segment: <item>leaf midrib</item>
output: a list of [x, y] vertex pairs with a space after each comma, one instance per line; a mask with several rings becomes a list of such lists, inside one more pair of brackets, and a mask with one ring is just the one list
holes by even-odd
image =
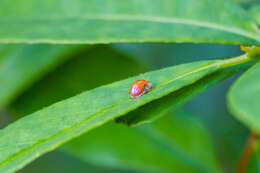
[[[192, 19], [178, 18], [174, 17], [156, 16], [142, 16], [138, 15], [116, 14], [111, 14], [107, 15], [96, 15], [74, 16], [69, 16], [66, 18], [61, 17], [57, 16], [49, 17], [43, 18], [45, 17], [31, 18], [20, 18], [20, 21], [32, 21], [57, 20], [72, 20], [81, 19], [94, 20], [115, 21], [137, 21], [150, 22], [159, 23], [180, 24], [189, 25], [213, 29], [223, 31], [234, 34], [243, 36], [260, 42], [260, 37], [256, 32], [260, 34], [259, 30], [255, 29], [255, 33], [251, 32], [235, 27], [225, 26], [224, 24], [222, 25], [217, 24], [213, 22], [199, 21]], [[16, 22], [19, 20], [12, 20], [12, 18], [6, 18], [0, 20], [2, 22], [8, 22], [11, 20]], [[252, 25], [254, 24], [253, 22]]]

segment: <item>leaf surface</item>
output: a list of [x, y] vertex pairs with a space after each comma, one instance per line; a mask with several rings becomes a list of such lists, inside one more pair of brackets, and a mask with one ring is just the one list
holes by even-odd
[[260, 71], [260, 64], [259, 62], [251, 68], [238, 79], [232, 86], [228, 94], [228, 105], [230, 110], [236, 118], [243, 122], [246, 126], [253, 130], [256, 130], [259, 134], [260, 132], [260, 119], [259, 115], [260, 109], [259, 105], [260, 93], [260, 77], [259, 79]]
[[252, 17], [254, 17], [258, 24], [259, 26], [260, 24], [260, 3], [259, 5], [255, 5], [253, 6], [249, 9], [249, 13], [250, 13]]
[[0, 5], [0, 42], [9, 43], [100, 43], [123, 42], [199, 42], [222, 43], [252, 45], [260, 45], [260, 37], [254, 21], [244, 10], [229, 0], [220, 0], [216, 1], [208, 0], [130, 0], [126, 2], [121, 0], [88, 0], [87, 2], [83, 0], [66, 1], [50, 0], [30, 0], [16, 1], [14, 6], [13, 1], [7, 0], [1, 0]]

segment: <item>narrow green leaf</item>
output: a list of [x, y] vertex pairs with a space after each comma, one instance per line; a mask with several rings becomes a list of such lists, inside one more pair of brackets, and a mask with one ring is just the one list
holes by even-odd
[[106, 43], [115, 42], [138, 42], [142, 41], [159, 42], [202, 42], [259, 45], [260, 41], [259, 32], [255, 23], [247, 13], [234, 3], [229, 0], [219, 0], [215, 1], [209, 0], [130, 0], [126, 2], [121, 0], [88, 0], [87, 2], [83, 0], [66, 1], [50, 0], [30, 0], [16, 1], [14, 6], [13, 1], [7, 0], [1, 0], [0, 5], [0, 42], [9, 43], [25, 42], [28, 43]]
[[128, 168], [132, 170], [146, 170], [162, 172], [170, 172], [193, 173], [197, 172], [220, 173], [213, 148], [206, 130], [202, 124], [196, 119], [186, 113], [178, 111], [173, 117], [172, 114], [166, 116], [152, 124], [148, 124], [143, 126], [139, 126], [135, 128], [128, 128], [124, 126], [117, 125], [110, 123], [94, 130], [81, 137], [76, 139], [62, 147], [63, 150], [81, 159], [94, 164], [116, 167]]
[[164, 97], [158, 100], [149, 103], [134, 111], [130, 112], [126, 115], [115, 120], [117, 121], [115, 122], [127, 124], [129, 126], [133, 126], [144, 123], [151, 122], [158, 118], [162, 116], [166, 113], [173, 109], [175, 109], [190, 100], [194, 97], [207, 89], [212, 86], [218, 83], [237, 72], [237, 70], [233, 69], [234, 70], [229, 70], [221, 72], [217, 72], [212, 74], [205, 77], [193, 84], [183, 88]]
[[[113, 81], [138, 73], [145, 69], [132, 60], [106, 46], [95, 46], [64, 64], [36, 84], [12, 103], [10, 107], [12, 111], [16, 116], [20, 117], [47, 106], [55, 102], [72, 96], [82, 91]], [[145, 138], [145, 134], [135, 136], [136, 132], [123, 127], [111, 125], [106, 125], [102, 130], [98, 130], [86, 136], [91, 137], [83, 137], [76, 140], [79, 146], [74, 145], [68, 150], [85, 160], [98, 164], [103, 164], [107, 166], [123, 167], [127, 167], [139, 169], [144, 169], [148, 168], [172, 170], [176, 169], [173, 163], [179, 164], [180, 161], [172, 161], [170, 157], [171, 164], [168, 164], [156, 161], [156, 157], [145, 157], [146, 152], [133, 152], [134, 149], [131, 147], [133, 141], [137, 141], [137, 136], [141, 136], [140, 139]], [[201, 91], [238, 71], [248, 67], [248, 64], [241, 69], [237, 67], [233, 69], [217, 72], [204, 78], [192, 85], [181, 89], [183, 91], [187, 90], [187, 92], [178, 91], [161, 99], [163, 104], [154, 104], [154, 101], [136, 110], [141, 110], [145, 107], [149, 107], [139, 115], [140, 119], [142, 120], [152, 115], [151, 118], [153, 119], [158, 117], [173, 109], [176, 103], [180, 104], [190, 99], [190, 97], [195, 95]], [[148, 151], [144, 141], [139, 143], [136, 147], [145, 147], [143, 151]], [[120, 135], [124, 135], [125, 144], [122, 141]], [[108, 141], [117, 141], [112, 146]], [[101, 135], [102, 132], [106, 132], [106, 137]], [[130, 140], [134, 135], [136, 140]], [[155, 146], [155, 151], [158, 151], [158, 146]], [[175, 103], [170, 100], [176, 98]], [[93, 77], [87, 74], [96, 74]], [[121, 157], [126, 151], [128, 154]], [[199, 145], [202, 149], [206, 146]], [[173, 132], [177, 131], [180, 135], [180, 129]], [[174, 153], [172, 157], [177, 158]], [[183, 158], [178, 158], [181, 162]], [[174, 122], [171, 126], [175, 127]], [[107, 141], [108, 137], [112, 140]], [[131, 159], [134, 156], [138, 158]], [[185, 172], [183, 170], [176, 172]], [[98, 149], [101, 144], [102, 148]], [[138, 130], [139, 134], [142, 132]], [[170, 134], [177, 134], [170, 132]], [[148, 114], [152, 112], [154, 114]], [[99, 152], [95, 152], [97, 149]], [[112, 157], [110, 160], [108, 157]], [[115, 71], [115, 66], [117, 67]], [[79, 144], [81, 142], [84, 144]], [[91, 147], [96, 147], [91, 149]], [[187, 169], [189, 169], [186, 164]], [[182, 149], [186, 150], [187, 148]]]
[[[111, 123], [99, 128], [93, 132], [77, 139], [73, 142], [65, 146], [62, 150], [77, 156], [82, 159], [95, 164], [115, 167], [119, 168], [123, 167], [138, 170], [159, 170], [183, 172], [199, 172], [202, 170], [209, 172], [218, 172], [216, 169], [216, 163], [214, 153], [207, 142], [201, 141], [209, 141], [208, 137], [203, 135], [206, 131], [195, 122], [182, 113], [178, 112], [181, 117], [168, 118], [164, 118], [160, 123], [132, 129], [122, 126], [117, 126]], [[129, 58], [115, 51], [107, 46], [95, 46], [64, 64], [48, 75], [19, 97], [16, 100], [10, 107], [12, 111], [16, 116], [20, 117], [57, 101], [72, 96], [81, 91], [93, 88], [94, 86], [104, 84], [110, 81], [114, 81], [145, 69]], [[168, 135], [178, 131], [178, 135], [173, 135], [174, 143], [164, 139], [151, 139], [148, 134], [151, 128], [157, 133], [161, 133]], [[182, 138], [178, 138], [182, 134], [190, 139], [189, 146]], [[169, 147], [171, 152], [166, 151], [161, 149], [160, 143]], [[180, 126], [183, 122], [190, 123], [189, 128]], [[157, 127], [156, 124], [166, 123], [163, 127]], [[96, 72], [95, 77], [91, 78], [88, 74], [92, 74]], [[167, 128], [169, 132], [161, 132], [163, 128]], [[195, 144], [200, 140], [200, 145]], [[176, 147], [176, 142], [180, 144]], [[153, 151], [152, 158], [150, 152]], [[116, 70], [113, 69], [116, 65]], [[167, 159], [167, 161], [162, 159], [163, 158]], [[98, 83], [96, 79], [99, 79]]]
[[155, 87], [152, 92], [148, 93], [140, 99], [131, 99], [129, 95], [129, 88], [133, 82], [141, 77], [139, 76], [97, 88], [79, 95], [55, 104], [40, 111], [34, 113], [19, 120], [0, 131], [0, 136], [1, 140], [0, 145], [1, 150], [0, 161], [0, 172], [11, 172], [20, 168], [38, 156], [57, 147], [63, 143], [93, 128], [103, 124], [113, 119], [137, 108], [153, 100], [161, 97], [195, 81], [216, 69], [215, 62], [217, 61], [204, 61], [202, 62], [190, 63], [145, 74], [144, 77], [151, 80]]
[[241, 65], [241, 64], [230, 67], [222, 71], [222, 70], [213, 73], [204, 77], [193, 84], [189, 85], [158, 100], [155, 100], [135, 110], [130, 112], [124, 116], [116, 119], [116, 122], [125, 124], [129, 126], [134, 126], [136, 125], [153, 121], [173, 109], [177, 108], [205, 90], [232, 75], [251, 66], [256, 62], [252, 61]]
[[22, 91], [39, 78], [59, 64], [63, 62], [72, 56], [68, 56], [69, 53], [74, 50], [79, 49], [79, 47], [75, 46], [67, 46], [35, 45], [1, 45], [0, 50], [0, 82], [1, 86], [0, 95], [0, 108], [8, 103], [12, 100]]
[[[138, 108], [148, 103], [161, 98], [184, 87], [192, 84], [204, 77], [224, 67], [246, 60], [244, 56], [233, 59], [223, 60], [202, 61], [184, 64], [147, 73], [97, 88], [68, 99], [57, 103], [34, 113], [18, 120], [4, 129], [0, 131], [0, 172], [11, 172], [21, 168], [28, 163], [39, 156], [58, 147], [62, 144], [90, 130]], [[132, 99], [129, 95], [129, 89], [134, 81], [141, 78], [146, 79], [152, 83], [154, 87], [152, 91], [137, 99]]]
[[260, 109], [259, 105], [260, 93], [260, 77], [259, 79], [260, 71], [260, 63], [258, 62], [255, 66], [251, 68], [236, 81], [231, 88], [228, 94], [228, 103], [230, 111], [231, 111], [236, 118], [240, 120], [251, 129], [256, 130], [259, 134], [260, 132], [260, 119], [259, 115]]

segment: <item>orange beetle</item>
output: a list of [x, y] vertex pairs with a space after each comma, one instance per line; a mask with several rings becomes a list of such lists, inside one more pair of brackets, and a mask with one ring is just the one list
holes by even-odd
[[132, 98], [136, 98], [143, 95], [151, 90], [152, 86], [152, 84], [151, 83], [146, 81], [147, 80], [136, 80], [131, 87], [130, 91], [130, 95]]

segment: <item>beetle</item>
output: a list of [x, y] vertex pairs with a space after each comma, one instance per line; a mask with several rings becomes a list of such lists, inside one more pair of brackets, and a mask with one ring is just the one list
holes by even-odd
[[136, 98], [141, 96], [150, 91], [152, 87], [152, 83], [149, 82], [145, 80], [138, 80], [134, 81], [130, 89], [130, 95], [132, 98]]

